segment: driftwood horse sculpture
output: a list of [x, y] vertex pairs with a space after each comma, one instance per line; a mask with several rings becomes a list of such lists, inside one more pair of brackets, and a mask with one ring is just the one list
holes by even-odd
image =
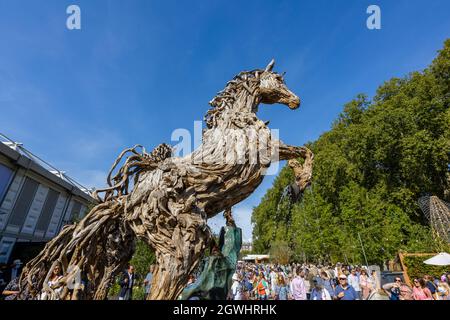
[[[109, 187], [101, 191], [106, 193], [103, 198], [98, 197], [100, 203], [96, 206], [77, 224], [66, 226], [57, 237], [48, 243], [41, 253], [26, 265], [20, 280], [20, 299], [32, 299], [44, 290], [50, 297], [55, 296], [55, 288], [60, 286], [57, 296], [61, 299], [105, 299], [116, 274], [122, 270], [133, 254], [135, 237], [142, 239], [155, 250], [157, 264], [149, 299], [176, 299], [184, 288], [188, 276], [197, 266], [212, 237], [207, 224], [208, 219], [247, 198], [259, 185], [272, 161], [311, 157], [312, 153], [305, 147], [287, 146], [271, 137], [271, 131], [256, 115], [259, 104], [284, 104], [293, 110], [299, 107], [300, 99], [286, 87], [283, 76], [273, 71], [273, 59], [266, 68], [238, 73], [210, 103], [211, 107], [205, 117], [207, 127], [204, 131], [202, 145], [190, 155], [183, 157], [171, 157], [171, 148], [163, 143], [150, 153], [139, 152], [137, 147], [126, 150], [117, 159], [107, 179]], [[49, 287], [46, 280], [57, 263], [62, 268], [64, 276], [56, 286]], [[126, 153], [132, 153], [113, 177], [112, 173]]]

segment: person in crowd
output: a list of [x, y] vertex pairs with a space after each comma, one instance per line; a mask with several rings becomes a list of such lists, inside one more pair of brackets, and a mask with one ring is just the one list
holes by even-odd
[[359, 266], [355, 266], [355, 272], [357, 277], [359, 278], [361, 274], [361, 268]]
[[195, 276], [192, 274], [188, 276], [188, 281], [186, 287], [188, 287], [194, 284], [196, 279], [195, 280]]
[[251, 276], [252, 278], [251, 272], [246, 272], [243, 278], [242, 284], [243, 286], [243, 299], [246, 300], [250, 300], [252, 297], [253, 285], [251, 281]]
[[[186, 285], [185, 289], [188, 289], [194, 286], [195, 286], [196, 278], [193, 273], [188, 276], [188, 281]], [[189, 297], [188, 296], [187, 300], [200, 300], [200, 297], [196, 295], [193, 295]]]
[[276, 272], [274, 267], [272, 267], [270, 272], [269, 275], [270, 279], [271, 293], [273, 298], [275, 297], [275, 293], [277, 284], [277, 280], [278, 276], [277, 272]]
[[388, 295], [390, 300], [413, 300], [412, 296], [413, 294], [412, 289], [405, 283], [404, 283], [400, 277], [396, 277], [393, 283], [388, 283], [384, 285], [383, 286], [383, 291]]
[[120, 284], [121, 289], [119, 295], [119, 300], [132, 300], [133, 287], [134, 285], [135, 280], [134, 267], [131, 265], [129, 265], [127, 270], [123, 273], [119, 284]]
[[[385, 300], [387, 295], [390, 300], [450, 300], [449, 273], [444, 273], [439, 277], [425, 276], [415, 280], [413, 289], [404, 283], [401, 277], [396, 277], [394, 282], [386, 284], [380, 289], [379, 278], [376, 270], [370, 269], [370, 277], [367, 266], [351, 265], [347, 264], [343, 265], [335, 264], [325, 264], [291, 263], [284, 265], [277, 264], [240, 262], [237, 266], [233, 279], [232, 294], [227, 297], [237, 300], [252, 300], [256, 299], [263, 300], [271, 299], [278, 300], [358, 300], [362, 299], [377, 300]], [[311, 292], [307, 290], [309, 280], [311, 284]], [[432, 294], [431, 284], [435, 290], [435, 295]], [[339, 277], [334, 277], [336, 272]], [[190, 282], [194, 281], [193, 277]]]
[[304, 276], [305, 278], [305, 271], [301, 268], [297, 268], [296, 272], [296, 276], [292, 279], [290, 286], [290, 290], [293, 298], [295, 300], [307, 300], [307, 294]]
[[3, 296], [5, 296], [4, 300], [15, 300], [17, 297], [19, 293], [19, 277], [15, 277], [17, 278], [12, 279], [5, 288], [2, 293]]
[[306, 291], [307, 296], [306, 300], [309, 300], [311, 295], [311, 291], [314, 286], [313, 282], [314, 276], [313, 272], [311, 272], [311, 265], [308, 265], [304, 270], [304, 280]]
[[256, 287], [256, 296], [258, 300], [267, 300], [268, 296], [269, 288], [269, 286], [266, 280], [263, 272], [260, 272], [259, 275]]
[[369, 276], [368, 275], [366, 269], [361, 269], [360, 273], [359, 282], [359, 283], [361, 290], [362, 299], [365, 300], [369, 297], [370, 294], [373, 289], [373, 286]]
[[257, 298], [256, 297], [256, 289], [258, 282], [258, 274], [256, 270], [255, 269], [252, 273], [251, 278], [251, 282], [253, 287], [251, 292], [250, 293], [250, 297], [253, 299]]
[[337, 262], [339, 263], [336, 263], [336, 265], [334, 269], [334, 272], [335, 278], [338, 278], [341, 273], [342, 275], [342, 267], [341, 263]]
[[318, 279], [319, 283], [327, 290], [333, 300], [335, 297], [335, 285], [332, 279], [331, 279], [326, 271], [322, 270], [320, 273], [320, 277]]
[[152, 284], [154, 267], [152, 264], [149, 268], [149, 271], [146, 276], [144, 280], [144, 300], [147, 298], [150, 293]]
[[333, 266], [330, 264], [323, 270], [321, 271], [325, 271], [327, 275], [327, 278], [331, 280], [337, 277], [335, 274]]
[[354, 289], [348, 282], [347, 277], [344, 273], [339, 276], [339, 285], [336, 287], [335, 292], [337, 300], [358, 300], [359, 296]]
[[266, 282], [268, 278], [269, 280], [270, 268], [268, 266], [264, 266], [263, 269], [264, 277], [266, 280]]
[[426, 284], [426, 286], [430, 291], [433, 297], [433, 299], [437, 299], [437, 287], [435, 283], [434, 284], [434, 279], [433, 277], [429, 275], [425, 275], [423, 278]]
[[284, 279], [285, 284], [286, 283], [288, 274], [286, 271], [282, 271], [284, 270], [280, 268], [280, 270], [277, 275], [277, 282], [280, 276]]
[[281, 273], [278, 276], [277, 280], [277, 284], [275, 290], [275, 300], [288, 300], [289, 296], [289, 287], [286, 283], [285, 278]]
[[41, 300], [59, 300], [63, 287], [59, 285], [59, 280], [63, 277], [61, 268], [59, 264], [56, 264], [53, 268], [53, 269], [47, 281], [47, 287], [44, 287], [41, 294], [40, 299]]
[[19, 259], [15, 259], [17, 260], [14, 260], [12, 265], [11, 268], [11, 279], [14, 279], [20, 276], [21, 270], [21, 268], [23, 264], [21, 260]]
[[372, 285], [374, 291], [377, 291], [381, 289], [381, 286], [379, 278], [376, 270], [372, 270], [371, 273], [370, 277], [370, 281]]
[[318, 280], [319, 279], [314, 279], [313, 282], [314, 287], [313, 288], [311, 292], [311, 295], [309, 300], [331, 300], [331, 296], [327, 289], [324, 288]]
[[234, 273], [232, 277], [233, 283], [231, 287], [231, 300], [243, 300], [243, 287], [240, 275], [238, 273]]
[[449, 284], [445, 281], [446, 279], [445, 277], [441, 277], [441, 279], [438, 284], [437, 288], [437, 292], [438, 300], [450, 300], [450, 288]]
[[360, 281], [356, 271], [357, 271], [356, 268], [352, 268], [351, 271], [350, 275], [348, 275], [347, 280], [348, 278], [348, 283], [355, 291], [358, 297], [358, 299], [361, 299], [361, 292]]
[[425, 279], [421, 278], [416, 278], [415, 280], [414, 278], [413, 298], [415, 300], [433, 300], [433, 297], [431, 292], [426, 285]]

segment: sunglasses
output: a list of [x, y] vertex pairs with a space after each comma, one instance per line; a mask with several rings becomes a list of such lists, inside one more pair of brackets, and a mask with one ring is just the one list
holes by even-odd
[[339, 280], [346, 280], [346, 278], [339, 278]]
[[395, 279], [396, 282], [401, 282], [401, 279]]

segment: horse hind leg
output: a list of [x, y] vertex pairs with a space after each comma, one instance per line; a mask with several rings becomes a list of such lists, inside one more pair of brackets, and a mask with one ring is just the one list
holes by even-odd
[[[58, 284], [62, 289], [63, 293], [73, 292], [70, 297], [63, 294], [59, 299], [77, 299], [81, 297], [99, 299], [106, 299], [108, 289], [112, 280], [117, 273], [129, 260], [134, 250], [134, 234], [123, 219], [123, 207], [117, 203], [108, 202], [97, 205], [77, 224], [65, 227], [58, 236], [51, 240], [39, 254], [25, 266], [20, 281], [20, 291], [19, 298], [24, 299], [34, 299], [44, 289], [46, 291], [45, 280], [51, 273], [56, 262], [60, 264], [63, 275]], [[84, 290], [80, 289], [80, 281], [82, 274], [87, 281]]]

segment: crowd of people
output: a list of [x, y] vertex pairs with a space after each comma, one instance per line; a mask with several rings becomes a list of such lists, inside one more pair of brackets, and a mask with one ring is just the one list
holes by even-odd
[[[433, 276], [429, 275], [414, 279], [412, 287], [405, 283], [400, 276], [395, 277], [394, 281], [381, 285], [380, 275], [377, 270], [361, 266], [353, 266], [338, 264], [324, 266], [320, 265], [292, 264], [286, 265], [239, 262], [232, 278], [233, 283], [228, 298], [232, 300], [384, 300], [450, 300], [450, 272], [440, 275]], [[120, 290], [118, 296], [118, 300], [131, 300], [133, 296], [133, 289], [137, 284], [134, 268], [131, 264], [119, 278]], [[7, 286], [2, 293], [5, 299], [14, 299], [18, 293], [18, 278], [14, 278]], [[144, 299], [150, 294], [154, 267], [151, 266], [142, 283], [144, 287]], [[62, 276], [60, 268], [56, 266], [48, 280], [47, 287], [53, 287]], [[60, 287], [50, 291], [53, 296], [48, 296], [49, 292], [44, 290], [38, 298], [44, 300], [51, 299], [57, 301]], [[195, 284], [195, 277], [190, 274], [187, 286]]]
[[[117, 282], [120, 288], [118, 294], [115, 298], [119, 300], [133, 300], [133, 289], [142, 284], [144, 293], [143, 298], [145, 299], [148, 295], [150, 293], [153, 275], [154, 265], [151, 265], [148, 272], [142, 282], [138, 280], [134, 270], [134, 266], [130, 265], [121, 274], [117, 279]], [[55, 265], [55, 266], [46, 281], [46, 285], [47, 291], [44, 287], [42, 290], [34, 299], [41, 300], [60, 300], [63, 289], [59, 282], [63, 277], [62, 271], [60, 265]], [[18, 297], [19, 291], [19, 275], [11, 280], [1, 292], [3, 300], [14, 300]], [[84, 285], [84, 279], [81, 279], [81, 285]]]
[[381, 285], [380, 276], [376, 270], [365, 267], [344, 265], [340, 264], [323, 266], [319, 265], [294, 264], [284, 265], [244, 263], [240, 262], [237, 267], [236, 272], [233, 276], [233, 282], [230, 292], [229, 299], [234, 300], [371, 300], [450, 300], [450, 273], [444, 274], [437, 277], [426, 275], [422, 278], [413, 279], [413, 287], [408, 286], [401, 277], [395, 277], [394, 282]]

